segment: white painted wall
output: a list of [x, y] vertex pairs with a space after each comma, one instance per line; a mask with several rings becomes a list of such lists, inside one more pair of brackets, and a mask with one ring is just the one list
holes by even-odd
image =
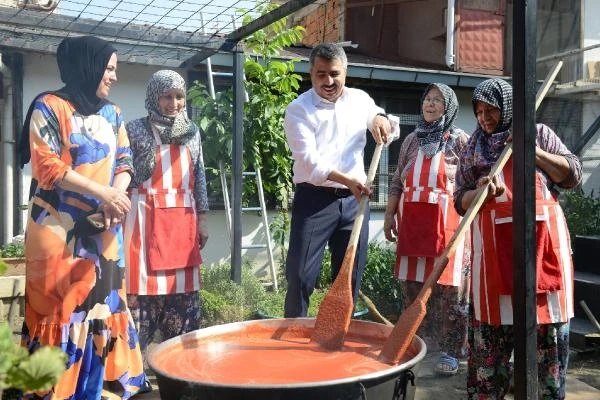
[[[150, 76], [160, 68], [135, 64], [119, 63], [117, 72], [118, 82], [111, 90], [109, 99], [120, 106], [126, 120], [134, 119], [146, 115], [144, 104], [146, 83]], [[24, 58], [24, 69], [23, 106], [25, 112], [34, 96], [43, 91], [62, 87], [55, 56], [44, 54], [27, 54]], [[230, 262], [230, 244], [225, 215], [223, 210], [211, 210], [208, 214], [208, 223], [210, 238], [202, 254], [205, 265], [225, 262]], [[264, 231], [261, 217], [255, 214], [243, 214], [242, 228], [243, 244], [265, 244]], [[474, 130], [475, 122], [471, 106], [471, 90], [466, 89], [456, 91], [461, 106], [457, 119], [457, 124], [469, 134]], [[259, 276], [271, 277], [266, 250], [243, 250], [243, 256], [252, 257], [255, 263], [256, 271]], [[370, 240], [385, 242], [383, 231], [383, 211], [372, 211], [370, 222]], [[31, 173], [30, 167], [28, 164], [23, 171], [23, 185], [21, 189], [23, 198], [27, 200]], [[280, 252], [276, 247], [274, 255], [277, 264], [281, 253]], [[271, 221], [277, 213], [273, 212], [268, 216]], [[23, 227], [26, 222], [26, 215], [24, 211], [23, 216]], [[182, 75], [185, 71], [178, 70]]]
[[[147, 115], [144, 105], [146, 84], [151, 75], [161, 68], [136, 64], [130, 64], [120, 63], [117, 70], [117, 83], [111, 90], [109, 99], [121, 107], [126, 121]], [[63, 86], [59, 74], [55, 56], [46, 54], [27, 54], [24, 58], [24, 72], [23, 103], [24, 115], [35, 95], [43, 91], [57, 89]], [[225, 215], [223, 210], [216, 210], [208, 212], [209, 241], [202, 253], [204, 264], [208, 265], [224, 262], [230, 262], [230, 244]], [[255, 214], [244, 214], [242, 224], [243, 244], [265, 244], [264, 230], [261, 217]], [[258, 276], [271, 277], [266, 250], [243, 250], [243, 256], [253, 257]], [[31, 169], [29, 164], [23, 169], [21, 193], [25, 203], [27, 201], [31, 176]], [[383, 217], [374, 215], [371, 221], [382, 221], [376, 226], [371, 230], [376, 233], [381, 231]], [[22, 212], [23, 226], [26, 225], [26, 212]], [[276, 263], [279, 259], [279, 248], [274, 253]], [[271, 221], [276, 216], [274, 212], [269, 217]], [[186, 74], [181, 69], [177, 71]]]
[[[108, 98], [121, 108], [126, 121], [147, 115], [144, 105], [146, 84], [153, 73], [160, 69], [160, 67], [121, 63], [117, 67], [117, 84], [112, 87]], [[29, 53], [24, 56], [23, 103], [23, 117], [33, 99], [39, 92], [58, 89], [65, 85], [61, 82], [55, 55], [41, 54], [42, 53]], [[31, 175], [30, 163], [23, 169], [22, 198], [27, 201]], [[185, 70], [175, 70], [185, 77]], [[23, 212], [23, 226], [25, 226], [26, 216]]]
[[[119, 63], [117, 67], [117, 84], [110, 90], [109, 99], [121, 107], [126, 120], [133, 119], [146, 115], [144, 106], [146, 83], [153, 73], [162, 68], [159, 67], [134, 64]], [[46, 90], [57, 89], [65, 85], [61, 82], [55, 55], [29, 53], [24, 58], [24, 105], [25, 111], [30, 102], [37, 93]], [[174, 69], [178, 72], [185, 76], [185, 70]]]
[[[117, 72], [118, 82], [111, 90], [109, 99], [120, 106], [126, 120], [134, 119], [146, 115], [144, 104], [146, 83], [152, 74], [161, 68], [141, 65], [120, 63]], [[35, 96], [42, 91], [57, 89], [63, 86], [59, 74], [55, 56], [46, 54], [27, 54], [24, 58], [24, 75], [23, 102], [24, 114]], [[212, 210], [208, 213], [209, 241], [202, 254], [205, 265], [230, 262], [230, 244], [225, 215], [223, 210]], [[264, 229], [262, 223], [262, 217], [253, 213], [245, 213], [242, 217], [243, 244], [265, 244]], [[257, 274], [270, 279], [271, 275], [266, 250], [249, 250], [243, 250], [243, 256], [251, 257], [255, 263]], [[371, 215], [370, 226], [370, 239], [384, 241], [383, 230], [383, 212], [373, 211]], [[24, 201], [28, 198], [31, 173], [30, 165], [26, 165], [22, 173], [23, 180], [21, 190]], [[277, 264], [280, 257], [280, 250], [275, 248], [274, 256]], [[23, 227], [26, 223], [26, 212], [22, 212]], [[269, 216], [269, 220], [273, 219], [277, 214], [273, 211]], [[184, 75], [184, 71], [178, 71]]]
[[[205, 265], [211, 265], [217, 263], [228, 263], [231, 259], [230, 244], [225, 215], [223, 210], [213, 210], [208, 213], [207, 220], [209, 229], [209, 239], [206, 246], [202, 251], [202, 257]], [[254, 213], [242, 214], [242, 244], [265, 244], [264, 229], [262, 222], [262, 217]], [[242, 257], [248, 257], [252, 259], [254, 264], [255, 270], [258, 276], [270, 280], [271, 276], [266, 250], [259, 250], [249, 249], [242, 251]], [[369, 222], [369, 240], [384, 243], [386, 242], [383, 231], [383, 224], [384, 214], [382, 210], [372, 210]], [[280, 248], [275, 245], [274, 254], [277, 274], [281, 272], [278, 267], [280, 258]], [[270, 222], [278, 214], [273, 210], [268, 216]], [[393, 244], [387, 242], [390, 246]]]

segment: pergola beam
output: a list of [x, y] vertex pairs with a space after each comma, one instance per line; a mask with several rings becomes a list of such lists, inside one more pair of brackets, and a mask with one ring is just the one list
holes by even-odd
[[243, 26], [233, 31], [223, 38], [219, 39], [212, 38], [210, 42], [203, 45], [204, 49], [182, 63], [181, 68], [188, 68], [200, 63], [209, 57], [220, 51], [233, 52], [238, 42], [244, 38], [301, 9], [315, 2], [317, 0], [290, 0], [281, 6]]

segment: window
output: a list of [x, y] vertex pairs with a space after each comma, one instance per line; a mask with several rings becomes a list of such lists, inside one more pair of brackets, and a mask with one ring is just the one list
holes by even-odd
[[[379, 169], [373, 184], [373, 194], [370, 200], [370, 205], [373, 210], [383, 210], [386, 206], [388, 197], [387, 195], [389, 183], [396, 169], [398, 161], [398, 157], [401, 145], [406, 136], [413, 131], [418, 121], [419, 114], [393, 114], [400, 118], [400, 138], [391, 143], [390, 146], [383, 148], [379, 163]], [[368, 171], [372, 158], [375, 147], [375, 142], [370, 134], [367, 137], [367, 144], [365, 148], [365, 171]]]

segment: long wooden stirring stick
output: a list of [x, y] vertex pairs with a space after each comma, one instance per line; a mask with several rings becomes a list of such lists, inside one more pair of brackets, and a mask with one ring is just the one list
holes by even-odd
[[[392, 364], [397, 364], [404, 356], [426, 314], [426, 304], [431, 294], [433, 285], [437, 282], [448, 262], [449, 258], [464, 235], [483, 203], [487, 194], [489, 183], [480, 188], [450, 241], [441, 255], [435, 261], [433, 269], [421, 290], [411, 305], [404, 310], [385, 343], [379, 357], [381, 361]], [[562, 61], [559, 61], [545, 79], [536, 96], [536, 110], [562, 66]], [[512, 142], [508, 142], [499, 158], [488, 175], [490, 179], [502, 170], [512, 153]]]
[[[342, 265], [334, 282], [320, 305], [311, 337], [311, 341], [315, 342], [327, 349], [333, 350], [338, 349], [342, 346], [349, 327], [354, 306], [352, 291], [352, 275], [356, 251], [367, 205], [370, 197], [364, 194], [361, 198]], [[371, 187], [375, 176], [383, 145], [378, 143], [375, 148], [368, 172], [366, 186]]]

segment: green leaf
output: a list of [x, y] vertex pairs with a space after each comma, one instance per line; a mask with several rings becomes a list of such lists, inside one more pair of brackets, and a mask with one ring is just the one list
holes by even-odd
[[0, 247], [0, 257], [5, 258], [20, 258], [25, 257], [25, 248], [23, 242], [12, 242], [14, 243], [9, 243]]
[[[271, 199], [275, 199], [287, 208], [287, 201], [282, 194], [291, 188], [292, 161], [283, 130], [283, 118], [286, 106], [298, 96], [300, 76], [293, 72], [297, 60], [280, 61], [274, 59], [284, 47], [301, 40], [304, 29], [298, 26], [288, 28], [287, 16], [245, 38], [244, 43], [249, 52], [245, 57], [244, 70], [246, 78], [245, 87], [250, 100], [244, 104], [244, 139], [243, 143], [244, 151], [243, 165], [245, 169], [263, 169], [265, 196]], [[220, 179], [216, 166], [222, 161], [229, 165], [231, 159], [233, 114], [233, 90], [230, 89], [216, 93], [214, 102], [208, 95], [205, 88], [197, 81], [187, 94], [198, 113], [197, 124], [204, 131], [203, 152], [206, 167], [211, 167], [213, 172], [207, 175], [207, 184], [212, 192], [220, 191]], [[280, 6], [275, 4], [258, 1], [255, 10], [264, 15]], [[256, 191], [256, 186], [244, 184], [243, 201], [246, 202]], [[239, 9], [245, 24], [252, 20]], [[285, 156], [273, 157], [280, 152], [286, 152]], [[226, 169], [231, 170], [227, 164]]]
[[45, 346], [38, 349], [30, 356], [26, 359], [20, 362], [18, 366], [11, 369], [8, 374], [8, 379], [11, 384], [11, 386], [25, 391], [38, 391], [49, 390], [57, 381], [61, 374], [65, 371], [66, 367], [67, 358], [66, 354], [56, 347]]

